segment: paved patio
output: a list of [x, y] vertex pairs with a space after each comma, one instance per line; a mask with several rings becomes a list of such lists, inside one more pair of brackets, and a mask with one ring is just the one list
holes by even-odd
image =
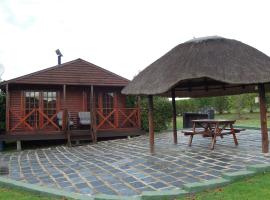
[[270, 158], [261, 153], [261, 136], [259, 131], [250, 130], [238, 134], [239, 146], [235, 147], [232, 136], [226, 136], [222, 141], [219, 137], [214, 151], [209, 150], [210, 139], [199, 136], [194, 137], [192, 148], [187, 146], [188, 137], [183, 136], [179, 131], [178, 136], [180, 141], [178, 145], [174, 145], [172, 141], [172, 133], [164, 133], [156, 135], [156, 152], [154, 156], [149, 153], [148, 140], [148, 136], [142, 136], [130, 139], [124, 139], [100, 142], [95, 145], [86, 145], [69, 148], [65, 146], [17, 152], [0, 153], [0, 162], [5, 162], [9, 164], [10, 170], [9, 178], [43, 186], [62, 189], [68, 191], [84, 194], [94, 194], [101, 193], [119, 195], [139, 195], [142, 191], [163, 190], [181, 188], [183, 184], [218, 178], [224, 172], [232, 172], [243, 169], [248, 165], [266, 163], [270, 163]]

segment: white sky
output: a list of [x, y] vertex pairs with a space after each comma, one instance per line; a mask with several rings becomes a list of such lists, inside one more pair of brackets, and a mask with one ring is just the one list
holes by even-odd
[[5, 72], [1, 78], [5, 80], [56, 65], [57, 61], [55, 51], [58, 47], [63, 54], [62, 62], [70, 61], [79, 57], [125, 77], [131, 79], [140, 71], [178, 44], [195, 37], [215, 35], [236, 39], [248, 44], [270, 55], [270, 1], [256, 0], [251, 1], [233, 0], [196, 0], [161, 0], [98, 0], [94, 1], [88, 0], [0, 0], [0, 64], [5, 65]]

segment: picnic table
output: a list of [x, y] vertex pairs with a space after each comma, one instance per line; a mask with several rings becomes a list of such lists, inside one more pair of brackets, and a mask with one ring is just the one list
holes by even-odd
[[187, 136], [188, 135], [190, 136], [189, 145], [190, 146], [191, 146], [194, 134], [195, 135], [201, 134], [204, 137], [212, 137], [211, 144], [210, 148], [213, 150], [216, 142], [216, 138], [219, 137], [223, 138], [224, 135], [232, 135], [234, 140], [235, 145], [238, 145], [237, 136], [236, 138], [236, 134], [245, 129], [237, 129], [232, 126], [235, 122], [235, 120], [214, 119], [201, 119], [197, 120], [192, 120], [193, 126], [191, 130], [185, 130], [181, 131]]

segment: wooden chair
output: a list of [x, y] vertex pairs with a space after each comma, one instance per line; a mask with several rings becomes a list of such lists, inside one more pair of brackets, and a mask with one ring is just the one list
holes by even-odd
[[[57, 122], [60, 127], [62, 127], [63, 121], [63, 111], [61, 111], [57, 113]], [[70, 113], [68, 113], [68, 123], [69, 127], [73, 126], [74, 124], [74, 122], [70, 120]]]
[[78, 113], [79, 121], [79, 125], [82, 126], [90, 126], [91, 124], [91, 116], [90, 112], [80, 112]]

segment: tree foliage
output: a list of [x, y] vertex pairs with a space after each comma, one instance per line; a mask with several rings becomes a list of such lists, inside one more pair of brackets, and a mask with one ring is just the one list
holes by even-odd
[[[155, 131], [167, 130], [165, 129], [167, 129], [170, 122], [171, 122], [172, 116], [172, 109], [171, 102], [167, 99], [169, 98], [159, 97], [154, 97], [153, 102], [154, 100], [154, 127]], [[148, 130], [148, 99], [146, 98], [142, 98], [141, 101], [141, 108], [142, 112], [141, 113], [142, 123], [142, 127], [144, 130]]]

